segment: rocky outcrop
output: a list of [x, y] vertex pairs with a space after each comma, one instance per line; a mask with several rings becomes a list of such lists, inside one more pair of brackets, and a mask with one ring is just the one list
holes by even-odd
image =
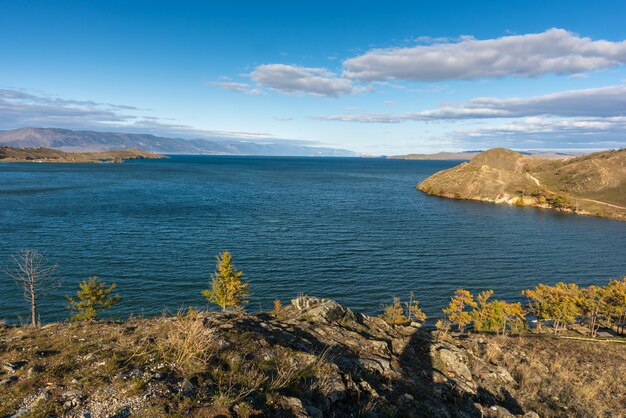
[[[390, 325], [378, 318], [356, 313], [332, 300], [301, 295], [277, 312], [260, 314], [193, 312], [181, 316], [131, 320], [124, 322], [96, 322], [80, 324], [51, 324], [36, 332], [20, 327], [0, 327], [0, 363], [4, 366], [0, 385], [5, 400], [0, 407], [0, 416], [50, 415], [76, 417], [161, 416], [234, 417], [238, 416], [315, 417], [383, 416], [420, 417], [535, 417], [536, 395], [529, 399], [523, 396], [521, 382], [507, 367], [507, 359], [527, 362], [534, 372], [548, 377], [553, 370], [539, 368], [538, 355], [529, 356], [519, 348], [504, 350], [490, 337], [445, 337], [420, 327]], [[626, 355], [620, 352], [610, 355], [618, 364]], [[552, 400], [545, 410], [561, 411]], [[541, 349], [548, 356], [555, 357], [548, 345]], [[618, 403], [621, 395], [608, 393]]]

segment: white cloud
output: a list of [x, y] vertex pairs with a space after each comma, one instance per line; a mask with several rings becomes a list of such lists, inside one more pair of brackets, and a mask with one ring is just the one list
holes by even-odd
[[227, 139], [235, 138], [240, 140], [263, 138], [272, 138], [271, 134], [259, 132], [241, 132], [198, 129], [187, 125], [171, 123], [165, 119], [142, 114], [141, 110], [133, 106], [102, 103], [91, 101], [65, 99], [43, 94], [34, 94], [23, 90], [11, 89], [0, 89], [0, 129], [13, 129], [27, 127], [50, 127], [91, 130], [103, 130], [121, 132], [150, 133], [157, 135], [173, 136], [189, 138], [216, 137]]
[[541, 33], [533, 34], [504, 36], [496, 39], [480, 40], [470, 37], [464, 37], [458, 42], [436, 43], [432, 45], [420, 45], [412, 47], [378, 49], [372, 50], [360, 56], [344, 61], [344, 77], [362, 81], [403, 80], [428, 81], [458, 79], [499, 78], [511, 76], [522, 77], [534, 77], [549, 73], [564, 74], [573, 74], [610, 67], [626, 63], [626, 41], [614, 42], [581, 37], [563, 29], [553, 28]]
[[415, 112], [408, 112], [400, 114], [390, 114], [386, 113], [376, 114], [322, 116], [315, 118], [319, 120], [370, 123], [398, 123], [406, 121], [448, 120], [471, 119], [500, 118], [515, 118], [546, 115], [548, 116], [573, 117], [585, 116], [590, 117], [626, 116], [626, 85], [619, 85], [600, 88], [568, 91], [526, 98], [502, 98], [488, 97], [476, 98], [464, 103], [453, 105], [445, 105], [438, 108]]
[[523, 142], [543, 144], [549, 146], [577, 145], [594, 146], [602, 148], [618, 148], [626, 146], [626, 117], [617, 117], [597, 118], [599, 117], [562, 119], [554, 118], [532, 117], [503, 124], [486, 126], [475, 129], [455, 132], [454, 137], [471, 141], [491, 141], [498, 143], [515, 141], [519, 143]]
[[254, 87], [246, 83], [237, 82], [229, 81], [217, 81], [213, 82], [208, 82], [207, 84], [214, 86], [220, 87], [225, 90], [239, 92], [246, 94], [253, 95], [258, 95], [263, 94], [262, 90]]
[[361, 90], [353, 86], [352, 81], [347, 79], [337, 77], [337, 75], [324, 68], [312, 68], [282, 64], [266, 64], [264, 65], [259, 65], [249, 76], [258, 83], [258, 84], [286, 94], [294, 94], [292, 95], [304, 94], [323, 97], [336, 97], [355, 93]]

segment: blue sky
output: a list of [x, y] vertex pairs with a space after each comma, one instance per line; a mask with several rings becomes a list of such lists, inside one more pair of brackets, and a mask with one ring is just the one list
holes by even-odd
[[165, 136], [259, 138], [299, 140], [374, 154], [476, 149], [503, 146], [519, 149], [606, 149], [626, 146], [626, 1], [484, 1], [306, 2], [110, 1], [0, 1], [0, 129], [37, 126], [153, 133]]

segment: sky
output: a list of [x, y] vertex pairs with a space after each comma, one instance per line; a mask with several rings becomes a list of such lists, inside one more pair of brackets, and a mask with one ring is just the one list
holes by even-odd
[[522, 150], [596, 150], [626, 147], [626, 1], [616, 1], [386, 1], [177, 1], [143, 0], [76, 1], [0, 0], [0, 130], [28, 127], [44, 127], [149, 133], [186, 138], [228, 138], [248, 140], [297, 141], [314, 146], [331, 146], [373, 155], [484, 149], [499, 146]]

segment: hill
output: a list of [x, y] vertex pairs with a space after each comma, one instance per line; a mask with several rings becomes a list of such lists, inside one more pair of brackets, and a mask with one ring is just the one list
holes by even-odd
[[[462, 151], [460, 152], [441, 152], [430, 154], [410, 154], [390, 156], [386, 157], [389, 159], [424, 160], [470, 160], [484, 151]], [[558, 159], [573, 156], [573, 154], [558, 152], [530, 151], [525, 151], [520, 154], [531, 156], [530, 155], [540, 158], [551, 159]]]
[[417, 189], [429, 194], [449, 198], [475, 200], [523, 206], [531, 206], [555, 209], [585, 215], [592, 215], [626, 220], [626, 149], [594, 153], [577, 157], [551, 160], [525, 155], [503, 148], [495, 148], [479, 154], [470, 161], [434, 174], [418, 184]]
[[138, 149], [118, 150], [94, 152], [65, 152], [57, 149], [45, 148], [20, 148], [0, 146], [0, 162], [44, 162], [85, 163], [108, 162], [120, 163], [125, 160], [134, 159], [158, 159], [166, 157], [149, 152], [142, 151]]
[[122, 322], [93, 321], [65, 324], [56, 322], [40, 328], [0, 326], [0, 394], [0, 416], [126, 417], [130, 416], [155, 417], [183, 416], [200, 417], [433, 417], [618, 417], [626, 399], [623, 365], [626, 361], [626, 344], [543, 337], [510, 337], [480, 334], [456, 336], [443, 335], [415, 326], [390, 326], [381, 319], [356, 313], [334, 302], [301, 295], [277, 313], [223, 313], [194, 311], [155, 318], [137, 318]]
[[85, 131], [51, 128], [24, 128], [0, 132], [0, 145], [23, 148], [54, 148], [69, 152], [83, 152], [137, 149], [162, 154], [184, 154], [247, 155], [288, 156], [357, 156], [357, 154], [346, 150], [298, 145], [285, 142], [267, 140], [249, 141], [218, 138], [214, 139], [188, 139], [161, 137], [148, 134]]

